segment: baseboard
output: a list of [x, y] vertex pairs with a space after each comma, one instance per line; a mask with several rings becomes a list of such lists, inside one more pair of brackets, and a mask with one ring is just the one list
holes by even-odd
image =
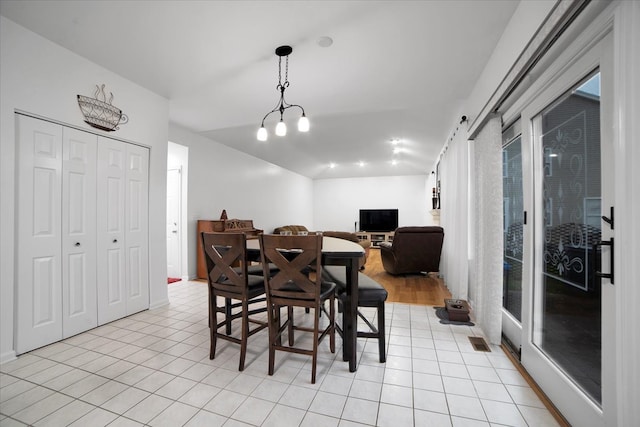
[[0, 354], [0, 364], [8, 363], [9, 362], [18, 359], [14, 350]]
[[169, 304], [169, 302], [168, 298], [155, 302], [151, 303], [149, 307], [149, 310], [151, 310], [165, 306]]

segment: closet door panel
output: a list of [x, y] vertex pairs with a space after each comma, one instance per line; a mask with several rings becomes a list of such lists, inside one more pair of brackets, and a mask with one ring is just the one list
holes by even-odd
[[126, 194], [126, 213], [125, 217], [126, 231], [126, 270], [128, 274], [127, 315], [149, 308], [148, 249], [148, 172], [149, 150], [143, 147], [127, 144]]
[[18, 174], [18, 223], [16, 289], [17, 317], [16, 350], [19, 354], [50, 343], [62, 338], [61, 289], [61, 222], [60, 218], [61, 195], [62, 127], [51, 123], [17, 115], [18, 128], [17, 137], [19, 163]]
[[125, 262], [125, 182], [126, 156], [124, 143], [106, 138], [98, 137], [97, 188], [97, 263], [98, 324], [103, 324], [126, 316], [126, 285]]
[[62, 289], [63, 337], [68, 337], [97, 326], [96, 263], [96, 165], [97, 137], [92, 134], [68, 128], [63, 128], [63, 148], [62, 179], [63, 183], [62, 200]]

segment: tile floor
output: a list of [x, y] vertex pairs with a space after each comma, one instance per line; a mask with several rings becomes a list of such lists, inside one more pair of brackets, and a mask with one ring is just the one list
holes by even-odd
[[[432, 307], [387, 303], [388, 358], [385, 364], [378, 363], [377, 341], [359, 339], [359, 366], [357, 372], [349, 373], [347, 364], [341, 360], [341, 345], [331, 354], [326, 340], [321, 344], [316, 385], [310, 384], [310, 357], [276, 352], [276, 372], [272, 377], [267, 375], [267, 330], [251, 336], [245, 371], [237, 371], [239, 350], [237, 345], [219, 340], [216, 358], [209, 361], [206, 284], [202, 282], [177, 282], [169, 286], [170, 305], [139, 313], [31, 352], [0, 366], [0, 426], [106, 426], [326, 426], [558, 426], [556, 422], [501, 350], [495, 346], [490, 353], [473, 351], [467, 336], [482, 334], [477, 327], [441, 325]], [[295, 319], [309, 319], [312, 315], [298, 312]]]

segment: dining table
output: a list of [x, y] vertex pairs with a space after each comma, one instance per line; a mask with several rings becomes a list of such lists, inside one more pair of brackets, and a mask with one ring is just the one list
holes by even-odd
[[[357, 369], [357, 326], [359, 261], [365, 254], [363, 247], [357, 243], [345, 239], [323, 236], [321, 265], [328, 265], [344, 266], [346, 270], [346, 296], [343, 314], [343, 360], [349, 362], [349, 371], [354, 373]], [[259, 240], [255, 238], [247, 238], [247, 251], [250, 259], [260, 252]]]

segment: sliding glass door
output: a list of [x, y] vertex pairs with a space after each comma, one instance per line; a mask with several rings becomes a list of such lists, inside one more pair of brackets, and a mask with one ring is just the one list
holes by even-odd
[[521, 136], [514, 135], [503, 148], [504, 261], [503, 334], [521, 350], [521, 363], [544, 392], [572, 425], [599, 426], [606, 424], [602, 407], [615, 407], [615, 392], [612, 379], [615, 375], [615, 327], [614, 322], [615, 298], [610, 272], [613, 247], [613, 185], [612, 108], [611, 35], [603, 35], [602, 39], [552, 76], [530, 91], [529, 99], [520, 110]]

